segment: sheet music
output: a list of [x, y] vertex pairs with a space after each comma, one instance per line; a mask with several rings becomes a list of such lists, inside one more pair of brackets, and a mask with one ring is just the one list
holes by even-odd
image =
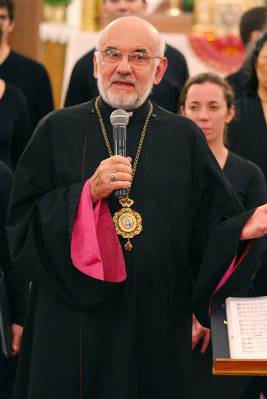
[[228, 331], [230, 354], [230, 358], [247, 359], [267, 359], [267, 297], [243, 298], [227, 298], [226, 303], [226, 308]]

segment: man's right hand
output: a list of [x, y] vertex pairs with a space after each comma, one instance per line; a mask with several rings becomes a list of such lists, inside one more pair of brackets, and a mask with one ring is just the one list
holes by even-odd
[[108, 197], [114, 190], [123, 189], [127, 189], [131, 186], [132, 174], [131, 158], [116, 155], [103, 160], [100, 164], [93, 175], [89, 180], [92, 199], [93, 203], [95, 203], [99, 200]]

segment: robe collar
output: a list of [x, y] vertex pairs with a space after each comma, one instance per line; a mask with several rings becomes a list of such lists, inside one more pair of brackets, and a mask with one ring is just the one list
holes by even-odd
[[[146, 117], [149, 110], [149, 103], [148, 98], [141, 106], [136, 109], [132, 111], [132, 114], [130, 118], [129, 123], [133, 120], [137, 121], [138, 120], [144, 120]], [[108, 104], [100, 97], [99, 102], [99, 107], [104, 119], [106, 120], [109, 119], [110, 115], [116, 108], [112, 107]]]

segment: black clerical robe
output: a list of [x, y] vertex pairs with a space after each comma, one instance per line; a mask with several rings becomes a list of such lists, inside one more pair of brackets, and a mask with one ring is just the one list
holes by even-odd
[[[133, 208], [142, 214], [144, 230], [132, 240], [134, 250], [124, 253], [128, 277], [124, 283], [111, 283], [95, 280], [74, 269], [70, 256], [70, 240], [72, 226], [84, 181], [91, 176], [101, 161], [108, 156], [93, 102], [57, 111], [44, 118], [18, 164], [8, 223], [10, 245], [15, 266], [33, 281], [16, 386], [16, 399], [68, 399], [83, 398], [106, 399], [190, 398], [192, 287], [195, 281], [195, 304], [193, 310], [202, 323], [208, 316], [208, 303], [215, 287], [239, 247], [240, 230], [250, 214], [237, 215], [243, 209], [230, 188], [197, 127], [190, 121], [154, 106], [130, 194], [135, 203]], [[148, 108], [147, 102], [129, 119], [127, 153], [134, 158]], [[109, 117], [112, 109], [100, 100], [100, 107], [110, 139], [112, 135]], [[241, 265], [251, 275], [250, 261], [253, 254], [253, 249]], [[112, 195], [107, 200], [112, 213], [120, 207]]]

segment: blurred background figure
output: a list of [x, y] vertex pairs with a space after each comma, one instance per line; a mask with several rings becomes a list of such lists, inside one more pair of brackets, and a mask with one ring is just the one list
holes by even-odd
[[[267, 30], [267, 6], [258, 7], [252, 8], [245, 12], [241, 17], [239, 27], [240, 32], [240, 36], [247, 53], [255, 43], [261, 33]], [[245, 90], [244, 83], [245, 79], [244, 72], [244, 67], [243, 67], [235, 73], [227, 77], [228, 81], [234, 89], [236, 98], [240, 97], [241, 95], [245, 94]]]
[[53, 109], [53, 102], [50, 82], [45, 68], [39, 63], [26, 57], [11, 49], [8, 43], [8, 38], [14, 27], [14, 5], [12, 0], [0, 0], [0, 77], [8, 83], [20, 89], [24, 95], [26, 99], [33, 129], [41, 118]]
[[[210, 73], [203, 73], [195, 76], [187, 81], [181, 95], [180, 104], [182, 114], [195, 122], [203, 132], [210, 148], [241, 202], [248, 210], [266, 202], [266, 189], [264, 176], [260, 168], [253, 163], [229, 151], [225, 144], [227, 140], [227, 127], [235, 115], [234, 104], [234, 94], [228, 83], [217, 75]], [[220, 377], [212, 375], [212, 354], [210, 340], [210, 330], [202, 326], [193, 315], [192, 335], [193, 363], [193, 381], [192, 385], [193, 399], [226, 399], [242, 399], [246, 397], [245, 391], [252, 378], [238, 377]], [[224, 298], [231, 296], [250, 296], [254, 294], [252, 275], [244, 275], [240, 269], [219, 294]], [[258, 263], [255, 267], [255, 273], [260, 267], [263, 259], [259, 259]], [[250, 399], [260, 397], [250, 395]]]
[[251, 160], [260, 166], [263, 171], [266, 179], [267, 177], [267, 123], [267, 32], [265, 32], [259, 38], [251, 50], [244, 67], [245, 83], [246, 94], [238, 99], [237, 106], [237, 117], [232, 122], [229, 127], [229, 144], [231, 149], [237, 153]]
[[20, 350], [20, 346], [23, 329], [24, 318], [27, 295], [27, 285], [23, 279], [14, 270], [11, 262], [5, 228], [5, 222], [7, 213], [9, 197], [12, 184], [12, 175], [8, 168], [0, 160], [0, 268], [3, 272], [4, 270], [11, 311], [12, 333], [12, 357], [9, 359], [4, 358], [0, 349], [0, 399], [11, 399], [13, 396], [13, 389], [16, 371], [16, 358]]
[[18, 160], [21, 154], [32, 134], [32, 130], [25, 98], [19, 90], [0, 79], [0, 159], [14, 172]]
[[[233, 120], [229, 126], [229, 145], [232, 150], [242, 156], [243, 156], [259, 165], [263, 171], [266, 181], [267, 177], [267, 89], [267, 31], [260, 36], [251, 50], [244, 67], [245, 84], [246, 94], [238, 99], [237, 106], [237, 117]], [[266, 266], [258, 272], [255, 278], [255, 287], [258, 295], [267, 295], [267, 268]], [[258, 388], [264, 391], [267, 398], [267, 383], [266, 379], [258, 378]], [[265, 265], [267, 265], [267, 255], [265, 252]], [[257, 389], [254, 386], [253, 390]]]
[[[182, 87], [188, 76], [188, 68], [184, 57], [180, 51], [167, 44], [165, 54], [168, 60], [168, 68], [161, 82], [158, 86], [154, 86], [151, 97], [156, 103], [172, 112], [177, 112], [180, 92]], [[93, 75], [93, 58], [95, 49], [92, 49], [76, 62], [71, 75], [70, 81], [65, 100], [65, 106], [75, 105], [90, 100], [98, 95], [98, 91], [96, 81]], [[131, 14], [141, 15], [144, 14], [147, 6], [146, 0], [104, 0], [102, 10], [107, 19], [111, 20], [123, 16]]]

